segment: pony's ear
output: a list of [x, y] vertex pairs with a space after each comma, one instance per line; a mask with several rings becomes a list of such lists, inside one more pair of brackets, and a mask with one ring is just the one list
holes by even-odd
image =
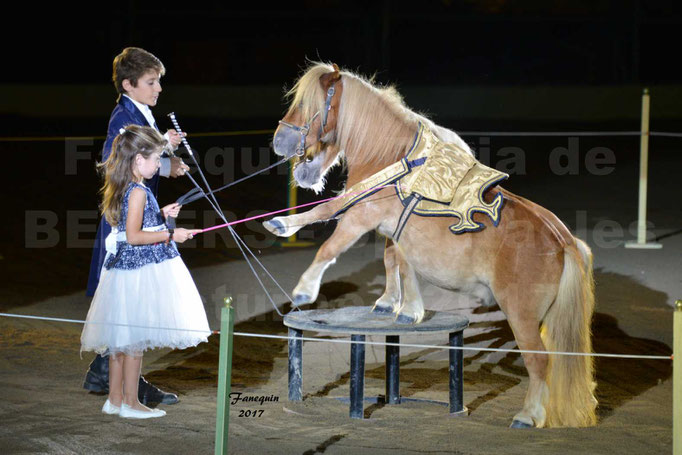
[[339, 80], [340, 78], [339, 68], [336, 64], [332, 64], [334, 71], [323, 75], [320, 78], [320, 83], [324, 89], [333, 83]]

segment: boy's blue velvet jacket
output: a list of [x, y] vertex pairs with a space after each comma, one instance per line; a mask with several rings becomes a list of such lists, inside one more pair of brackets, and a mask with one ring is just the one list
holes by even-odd
[[[102, 163], [110, 156], [113, 141], [119, 133], [120, 129], [132, 124], [136, 125], [145, 126], [149, 125], [144, 115], [128, 97], [120, 95], [118, 102], [111, 115], [108, 126], [107, 135], [102, 152]], [[155, 196], [158, 196], [158, 188], [159, 174], [157, 173], [153, 178], [145, 182], [146, 186], [151, 189]], [[154, 127], [158, 130], [156, 123]]]

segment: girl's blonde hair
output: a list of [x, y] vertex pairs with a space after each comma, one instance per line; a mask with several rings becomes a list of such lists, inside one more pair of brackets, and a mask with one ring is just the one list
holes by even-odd
[[99, 171], [104, 174], [104, 184], [100, 191], [102, 195], [102, 201], [100, 205], [101, 212], [111, 226], [117, 226], [120, 219], [120, 213], [125, 192], [130, 182], [134, 180], [133, 168], [136, 155], [140, 154], [146, 159], [154, 153], [161, 153], [168, 142], [153, 128], [145, 126], [129, 125], [113, 141], [111, 154], [106, 161], [97, 165]]

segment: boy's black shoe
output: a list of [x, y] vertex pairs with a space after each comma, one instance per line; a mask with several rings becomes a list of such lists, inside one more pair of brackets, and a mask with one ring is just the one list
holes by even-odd
[[176, 394], [165, 392], [145, 380], [144, 377], [140, 376], [138, 394], [139, 401], [144, 405], [161, 403], [162, 404], [176, 404], [179, 400]]
[[109, 360], [108, 355], [104, 357], [98, 354], [91, 363], [85, 377], [83, 388], [92, 392], [97, 393], [108, 394], [109, 390], [108, 384], [109, 376]]
[[[108, 382], [109, 376], [109, 361], [108, 356], [104, 356], [97, 355], [90, 365], [85, 377], [83, 386], [85, 389], [95, 393], [108, 394], [109, 390], [109, 386]], [[141, 403], [145, 405], [150, 404], [176, 404], [179, 400], [176, 394], [165, 392], [147, 381], [140, 375], [138, 393], [138, 398]]]

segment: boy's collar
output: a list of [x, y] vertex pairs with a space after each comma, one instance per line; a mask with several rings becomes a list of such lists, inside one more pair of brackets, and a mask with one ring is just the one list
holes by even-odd
[[151, 108], [147, 105], [139, 102], [133, 99], [129, 96], [127, 94], [123, 94], [122, 93], [121, 98], [126, 98], [136, 106], [140, 111], [144, 113], [146, 111], [151, 112]]
[[134, 100], [130, 97], [126, 95], [122, 95], [119, 100], [118, 104], [122, 106], [125, 110], [129, 111], [140, 125], [151, 126], [159, 130], [150, 107]]

